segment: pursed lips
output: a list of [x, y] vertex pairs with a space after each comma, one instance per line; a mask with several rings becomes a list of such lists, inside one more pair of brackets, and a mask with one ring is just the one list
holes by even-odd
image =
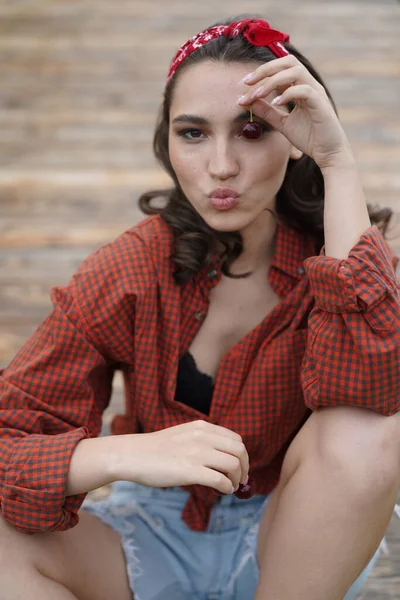
[[213, 190], [209, 196], [210, 203], [213, 208], [217, 210], [229, 210], [233, 208], [237, 205], [240, 194], [234, 190], [230, 188], [217, 188]]
[[215, 189], [209, 194], [209, 198], [223, 199], [230, 198], [237, 198], [241, 195], [233, 189], [229, 188], [224, 188], [220, 187]]

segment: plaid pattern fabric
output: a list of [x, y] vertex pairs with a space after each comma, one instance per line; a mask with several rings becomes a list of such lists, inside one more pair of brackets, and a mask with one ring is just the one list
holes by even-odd
[[[317, 255], [310, 241], [298, 232], [282, 225], [278, 227], [275, 252], [268, 279], [282, 302], [223, 357], [217, 377], [209, 416], [174, 400], [178, 362], [200, 328], [207, 311], [209, 292], [222, 276], [217, 260], [181, 288], [173, 281], [170, 257], [173, 240], [170, 230], [160, 216], [151, 216], [87, 258], [67, 286], [52, 289], [53, 310], [0, 376], [0, 493], [2, 516], [24, 533], [62, 530], [75, 525], [84, 496], [64, 497], [70, 458], [78, 441], [100, 433], [102, 414], [110, 399], [113, 374], [117, 368], [124, 372], [126, 391], [125, 414], [115, 416], [112, 429], [115, 434], [153, 431], [201, 418], [241, 433], [251, 458], [251, 471], [257, 493], [268, 494], [277, 483], [283, 458], [290, 442], [313, 409], [324, 406], [347, 405], [362, 406], [390, 415], [397, 411], [400, 397], [399, 356], [399, 292], [393, 267], [394, 257], [375, 226], [367, 230], [345, 261]], [[204, 530], [217, 495], [205, 486], [189, 486], [191, 494], [181, 516], [193, 530]]]

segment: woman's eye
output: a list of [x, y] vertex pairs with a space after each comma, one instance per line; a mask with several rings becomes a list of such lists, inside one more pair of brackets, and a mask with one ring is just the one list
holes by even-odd
[[194, 140], [201, 139], [204, 134], [201, 130], [191, 128], [193, 129], [186, 129], [182, 131], [180, 131], [178, 135], [186, 139], [190, 140]]

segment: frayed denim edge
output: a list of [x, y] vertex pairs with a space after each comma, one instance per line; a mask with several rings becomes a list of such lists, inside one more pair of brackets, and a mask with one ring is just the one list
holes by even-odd
[[251, 559], [254, 563], [255, 570], [258, 574], [259, 570], [256, 558], [256, 553], [257, 541], [260, 524], [261, 523], [257, 522], [250, 527], [243, 541], [245, 548], [243, 556], [239, 563], [237, 567], [233, 572], [227, 586], [228, 593], [233, 595], [235, 583], [244, 568]]

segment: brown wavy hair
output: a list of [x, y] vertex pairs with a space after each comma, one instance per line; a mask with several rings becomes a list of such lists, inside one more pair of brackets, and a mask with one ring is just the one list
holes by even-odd
[[[257, 47], [250, 44], [243, 36], [230, 37], [222, 36], [213, 40], [193, 52], [177, 69], [164, 91], [164, 97], [154, 135], [153, 146], [155, 155], [172, 179], [174, 186], [168, 189], [150, 191], [141, 195], [139, 199], [139, 207], [147, 215], [160, 214], [173, 231], [175, 241], [173, 254], [171, 258], [175, 266], [174, 277], [178, 283], [185, 283], [203, 268], [209, 265], [218, 248], [223, 248], [221, 259], [222, 272], [229, 277], [243, 277], [249, 274], [231, 275], [229, 268], [242, 252], [243, 246], [240, 232], [220, 232], [211, 228], [195, 210], [183, 193], [169, 159], [168, 137], [170, 118], [170, 108], [175, 85], [180, 73], [194, 64], [208, 60], [226, 62], [255, 63], [263, 64], [277, 58], [267, 47]], [[311, 236], [315, 240], [316, 254], [324, 243], [323, 215], [324, 199], [324, 183], [321, 171], [313, 159], [305, 154], [299, 160], [289, 159], [285, 177], [276, 199], [276, 212], [279, 219], [290, 226]], [[331, 95], [321, 76], [309, 61], [292, 44], [284, 42], [286, 49], [298, 59], [324, 88], [336, 112], [336, 107]], [[391, 209], [368, 206], [371, 222], [377, 225], [385, 235], [392, 214]], [[247, 18], [261, 18], [257, 15], [240, 15], [214, 25], [225, 25]], [[162, 208], [154, 206], [151, 201], [155, 198], [163, 198], [165, 203]], [[289, 106], [290, 111], [295, 105]]]

